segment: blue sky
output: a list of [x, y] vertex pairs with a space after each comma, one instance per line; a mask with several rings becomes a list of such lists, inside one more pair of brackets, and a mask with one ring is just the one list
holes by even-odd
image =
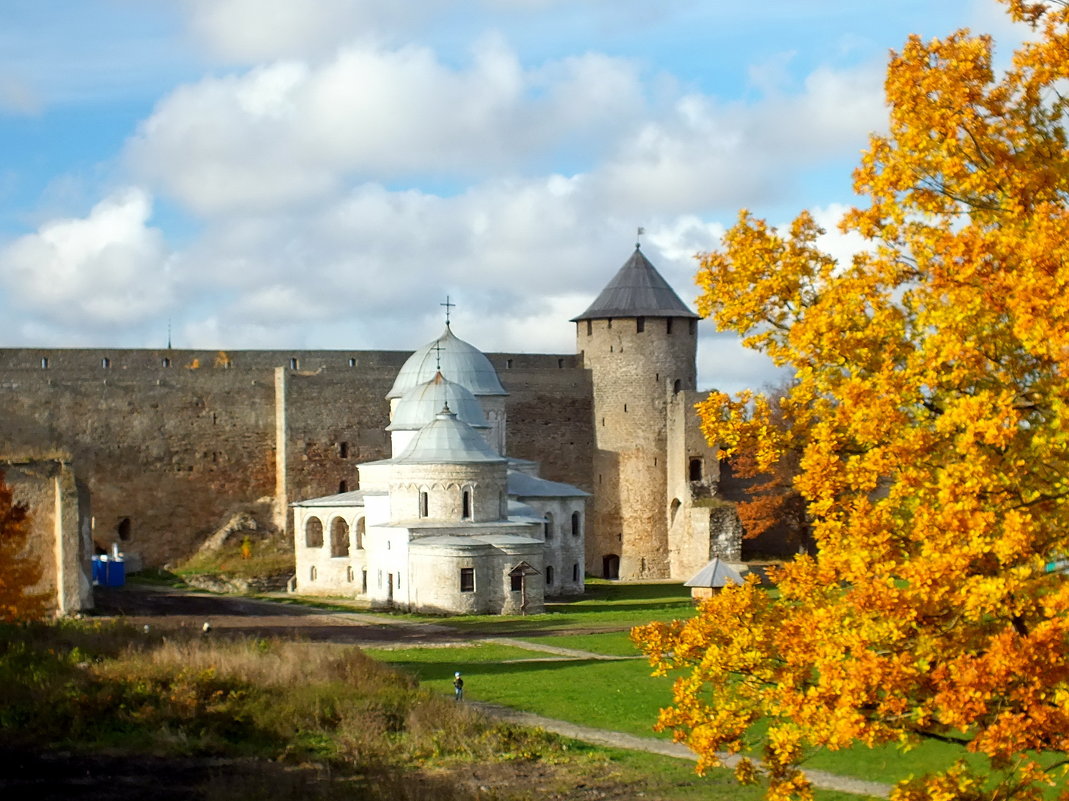
[[[870, 132], [885, 124], [880, 84], [889, 51], [914, 32], [930, 38], [963, 26], [994, 33], [1007, 57], [1016, 37], [995, 0], [902, 0], [882, 4], [843, 0], [765, 0], [759, 3], [603, 0], [408, 0], [404, 3], [359, 0], [5, 0], [0, 18], [0, 312], [8, 324], [0, 345], [160, 347], [170, 321], [176, 348], [415, 348], [439, 334], [444, 295], [456, 299], [455, 331], [483, 350], [573, 351], [572, 317], [582, 311], [631, 252], [636, 225], [646, 227], [642, 248], [687, 302], [693, 301], [694, 254], [712, 248], [743, 205], [781, 225], [807, 207], [830, 227], [851, 196], [849, 175]], [[700, 385], [732, 390], [770, 380], [769, 366], [705, 323], [700, 350]], [[852, 243], [829, 235], [828, 248], [845, 254]]]

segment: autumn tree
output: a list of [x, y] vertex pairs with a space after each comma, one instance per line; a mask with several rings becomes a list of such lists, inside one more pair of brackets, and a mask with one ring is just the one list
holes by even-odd
[[[797, 558], [779, 573], [775, 599], [751, 582], [710, 598], [692, 621], [645, 626], [633, 633], [658, 672], [682, 671], [659, 722], [698, 753], [700, 769], [717, 764], [716, 752], [757, 749], [772, 798], [810, 797], [809, 785], [798, 766], [812, 749], [891, 744], [908, 750], [925, 737], [953, 741], [989, 758], [990, 774], [975, 776], [963, 763], [896, 787], [895, 799], [1039, 799], [1046, 784], [1064, 783], [1069, 745], [1069, 580], [1056, 566], [1069, 552], [1069, 176], [1064, 87], [1069, 76], [1069, 10], [1064, 3], [1003, 0], [1014, 19], [1032, 24], [1036, 36], [1018, 49], [1006, 74], [994, 75], [990, 39], [963, 31], [928, 43], [912, 37], [891, 59], [885, 87], [890, 114], [888, 135], [873, 137], [854, 178], [861, 202], [840, 224], [865, 238], [867, 247], [848, 263], [837, 263], [816, 246], [821, 231], [806, 212], [781, 232], [745, 212], [700, 267], [701, 309], [797, 376], [789, 393], [777, 401], [757, 395], [713, 395], [700, 406], [707, 437], [768, 467], [792, 448], [801, 454], [795, 486], [807, 501], [818, 555]], [[752, 781], [757, 765], [744, 759], [737, 775]], [[788, 430], [771, 425], [777, 413], [791, 417]]]
[[36, 592], [32, 588], [41, 580], [42, 570], [38, 561], [29, 557], [27, 552], [30, 536], [30, 523], [26, 508], [14, 501], [12, 490], [4, 481], [4, 474], [0, 470], [0, 621], [11, 621], [19, 619], [36, 619], [44, 616], [47, 611], [46, 599], [42, 593]]

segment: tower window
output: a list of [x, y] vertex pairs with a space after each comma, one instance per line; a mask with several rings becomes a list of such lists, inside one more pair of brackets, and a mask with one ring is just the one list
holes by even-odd
[[338, 452], [339, 458], [343, 459], [347, 459], [349, 456], [349, 450], [347, 442], [338, 442]]
[[506, 369], [512, 369], [513, 365], [513, 361], [511, 358], [506, 360]]
[[470, 567], [460, 568], [460, 592], [475, 592], [475, 575], [474, 568]]
[[586, 322], [587, 333], [587, 337], [592, 335], [592, 320], [588, 319]]
[[645, 317], [638, 317], [636, 320], [636, 332], [640, 333], [644, 332], [645, 324]]
[[693, 482], [702, 481], [702, 462], [700, 458], [692, 458], [689, 463], [689, 480]]
[[340, 480], [338, 487], [338, 492], [339, 494], [348, 492], [348, 484], [346, 480]]
[[544, 535], [546, 540], [552, 539], [554, 535], [554, 519], [551, 513], [546, 513], [544, 517]]
[[696, 333], [696, 320], [692, 318], [689, 321], [689, 332], [692, 336]]
[[171, 359], [167, 357], [164, 357], [161, 362], [161, 366], [165, 368], [170, 368], [172, 365]]
[[467, 489], [462, 491], [462, 519], [470, 519], [472, 515], [471, 502], [471, 491]]
[[562, 369], [564, 366], [564, 359], [558, 359], [557, 362], [558, 369]]
[[666, 333], [670, 335], [672, 334], [672, 318], [666, 318]]
[[573, 537], [578, 537], [581, 533], [581, 514], [577, 511], [572, 513], [571, 518], [571, 532]]
[[420, 491], [419, 496], [419, 517], [424, 518], [429, 515], [429, 502], [428, 493], [425, 491]]

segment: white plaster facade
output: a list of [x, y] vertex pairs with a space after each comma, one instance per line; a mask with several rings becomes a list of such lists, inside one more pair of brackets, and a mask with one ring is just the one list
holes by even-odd
[[482, 353], [456, 337], [448, 327], [441, 337], [412, 355], [400, 372], [390, 393], [392, 458], [359, 465], [360, 490], [293, 503], [297, 590], [304, 594], [360, 597], [380, 607], [455, 614], [515, 614], [543, 612], [546, 596], [582, 594], [583, 590], [587, 493], [572, 486], [539, 478], [535, 463], [508, 459], [501, 453], [506, 439], [505, 394], [491, 365]]

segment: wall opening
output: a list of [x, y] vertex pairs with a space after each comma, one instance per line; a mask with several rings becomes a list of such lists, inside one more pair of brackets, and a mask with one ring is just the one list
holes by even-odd
[[678, 498], [674, 498], [672, 502], [670, 508], [670, 526], [674, 521], [677, 513], [681, 506], [681, 502]]
[[305, 529], [306, 541], [305, 545], [309, 548], [317, 548], [323, 546], [323, 526], [319, 518], [312, 516], [306, 522]]
[[352, 357], [348, 359], [348, 365], [351, 369], [352, 368], [356, 366], [356, 359]]
[[349, 536], [349, 527], [345, 520], [339, 517], [335, 517], [331, 524], [331, 557], [345, 557], [349, 556], [350, 549]]
[[682, 388], [682, 384], [680, 379], [676, 379], [673, 383], [673, 393], [676, 394], [680, 392]]
[[338, 443], [338, 452], [339, 458], [344, 459], [349, 458], [349, 448], [348, 443], [343, 441]]
[[172, 365], [171, 359], [165, 356], [161, 361], [161, 366], [165, 368], [170, 368]]
[[43, 369], [47, 369], [49, 365], [49, 361], [47, 357], [42, 357], [41, 360], [41, 368]]
[[579, 537], [581, 533], [581, 517], [580, 512], [576, 511], [571, 514], [571, 532], [573, 537]]
[[666, 318], [666, 334], [671, 335], [672, 333], [672, 322], [673, 322], [672, 318]]
[[111, 364], [109, 357], [105, 357], [101, 359], [101, 364], [102, 368], [110, 368], [110, 364]]
[[470, 567], [460, 568], [460, 592], [475, 592], [475, 575], [474, 568]]
[[316, 566], [311, 566], [309, 573], [310, 581], [315, 582], [317, 579], [317, 570]]
[[510, 580], [510, 590], [514, 592], [518, 592], [522, 591], [523, 585], [523, 574], [514, 572], [509, 574]]
[[699, 458], [692, 458], [689, 462], [689, 467], [688, 472], [690, 482], [702, 481], [702, 460]]
[[636, 318], [636, 333], [640, 333], [644, 332], [645, 326], [645, 318], [640, 316], [641, 317]]
[[354, 571], [352, 565], [347, 566], [346, 579], [348, 583], [352, 583], [354, 579]]
[[338, 492], [339, 494], [348, 492], [348, 484], [347, 480], [340, 480], [338, 488]]
[[429, 499], [427, 491], [420, 491], [419, 496], [419, 518], [425, 518], [429, 516]]
[[124, 517], [118, 522], [116, 529], [117, 536], [119, 540], [124, 542], [129, 540], [131, 536], [131, 522], [129, 517]]
[[578, 562], [573, 564], [572, 577], [573, 582], [580, 582], [580, 566]]
[[355, 540], [355, 545], [356, 549], [360, 550], [364, 548], [364, 536], [366, 532], [366, 523], [364, 517], [360, 517], [357, 521], [356, 525]]
[[368, 590], [368, 573], [367, 569], [362, 569], [361, 574], [361, 592], [366, 594]]
[[586, 329], [587, 336], [591, 336], [592, 334], [592, 320], [588, 319], [586, 322]]
[[546, 581], [546, 585], [549, 586], [553, 585], [554, 581], [554, 567], [548, 564], [545, 568]]
[[292, 357], [289, 361], [290, 369], [298, 369], [299, 365], [299, 361], [297, 357]]
[[608, 579], [619, 579], [619, 569], [620, 559], [619, 555], [613, 554], [609, 554], [602, 557], [603, 578]]
[[472, 515], [471, 504], [471, 491], [465, 488], [462, 492], [462, 508], [461, 513], [462, 519], [470, 519]]
[[554, 519], [552, 513], [546, 513], [544, 516], [544, 536], [547, 541], [554, 537]]

